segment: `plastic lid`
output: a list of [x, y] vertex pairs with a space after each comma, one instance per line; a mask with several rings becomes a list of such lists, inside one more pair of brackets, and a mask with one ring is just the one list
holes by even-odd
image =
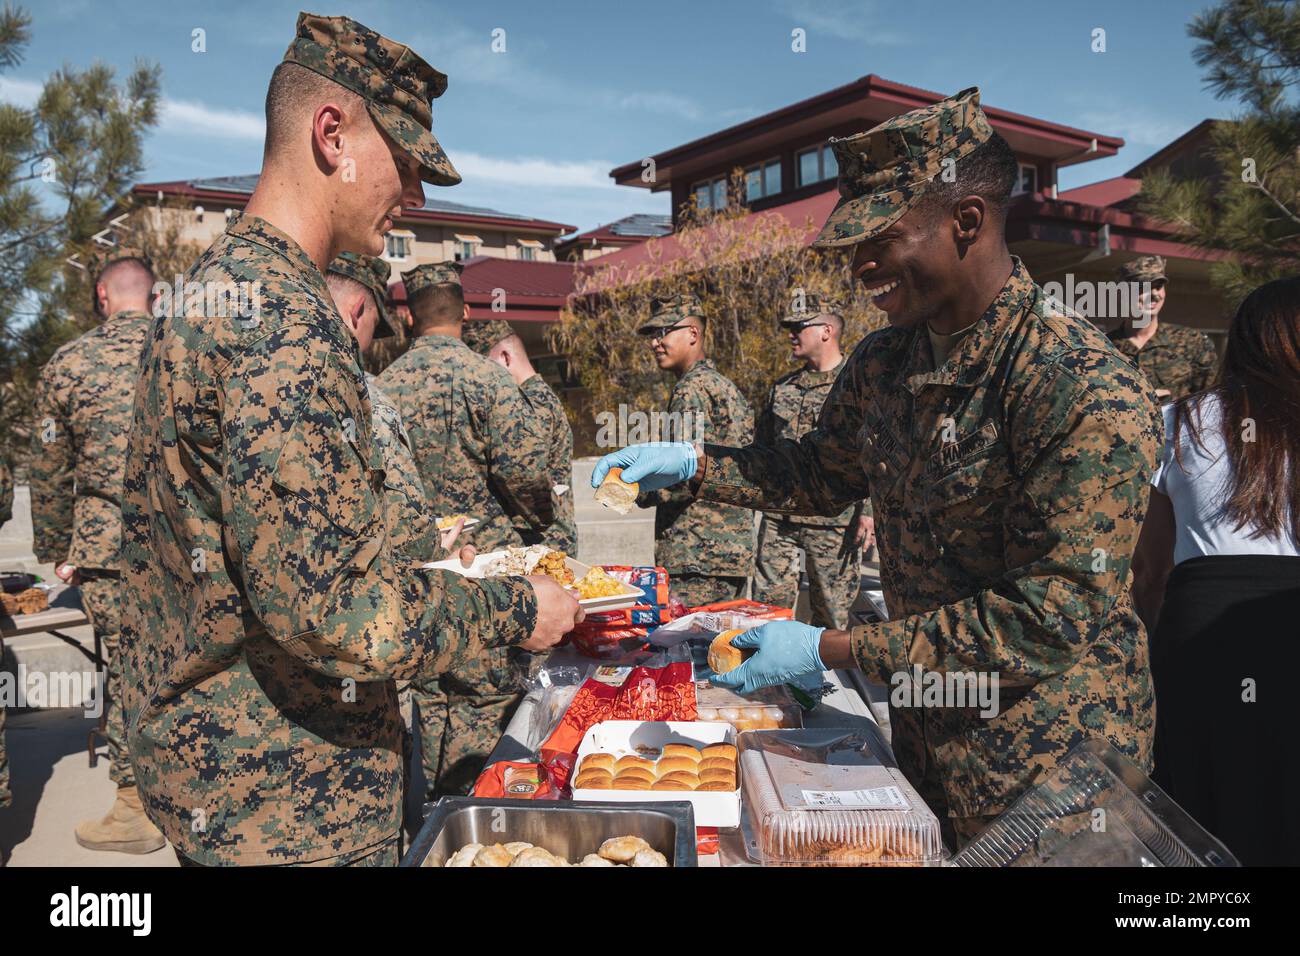
[[875, 727], [860, 730], [826, 729], [759, 731], [740, 736], [742, 786], [764, 865], [921, 865], [941, 862], [944, 855], [938, 820], [897, 768]]

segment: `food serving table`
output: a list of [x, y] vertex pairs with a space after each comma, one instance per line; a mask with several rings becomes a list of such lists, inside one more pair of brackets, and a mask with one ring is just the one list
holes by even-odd
[[[868, 703], [857, 688], [857, 683], [848, 671], [827, 671], [824, 679], [832, 688], [814, 709], [803, 714], [805, 728], [835, 728], [860, 729], [876, 723]], [[503, 761], [535, 761], [539, 755], [529, 745], [529, 729], [542, 696], [542, 688], [534, 688], [524, 698], [485, 765]], [[753, 866], [746, 851], [744, 829], [719, 830], [719, 852], [715, 854], [701, 854], [698, 858], [698, 866]], [[570, 647], [563, 647], [551, 653], [547, 664], [548, 668], [570, 665], [580, 669], [601, 663], [579, 654]]]

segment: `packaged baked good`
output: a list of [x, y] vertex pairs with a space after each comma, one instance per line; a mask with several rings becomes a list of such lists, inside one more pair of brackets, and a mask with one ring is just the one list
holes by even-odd
[[742, 696], [730, 690], [712, 685], [706, 678], [696, 681], [697, 705], [697, 719], [704, 721], [720, 721], [732, 724], [738, 732], [754, 730], [795, 729], [803, 727], [803, 712], [790, 693], [789, 689], [783, 686], [767, 687], [748, 695]]
[[939, 865], [943, 852], [938, 820], [897, 768], [884, 742], [874, 726], [857, 730], [838, 729], [757, 731], [739, 736], [741, 782], [763, 864], [769, 866], [792, 865]]

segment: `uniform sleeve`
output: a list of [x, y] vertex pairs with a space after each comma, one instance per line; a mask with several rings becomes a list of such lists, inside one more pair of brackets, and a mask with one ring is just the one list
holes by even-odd
[[222, 382], [222, 433], [227, 455], [224, 478], [227, 546], [244, 581], [251, 608], [277, 642], [313, 669], [334, 676], [366, 680], [425, 678], [463, 667], [488, 648], [516, 644], [528, 638], [537, 617], [532, 587], [522, 578], [475, 582], [450, 572], [424, 570], [396, 556], [383, 518], [382, 458], [372, 444], [369, 417], [355, 363], [320, 329], [304, 323], [276, 330], [254, 349], [238, 355]]
[[776, 437], [775, 416], [776, 386], [774, 384], [769, 390], [766, 401], [757, 419], [754, 439], [755, 443], [766, 446], [771, 446], [774, 442]]
[[769, 512], [793, 514], [836, 516], [869, 493], [869, 483], [860, 463], [860, 439], [864, 386], [860, 364], [853, 364], [837, 379], [821, 411], [817, 427], [796, 441], [778, 438], [769, 445], [753, 444], [741, 448], [706, 443], [704, 449], [709, 461], [697, 497]]
[[42, 372], [37, 390], [29, 477], [34, 554], [40, 562], [58, 564], [65, 562], [71, 551], [74, 519], [76, 446], [70, 423], [70, 413], [62, 397], [70, 390], [61, 383], [56, 357]]
[[1108, 354], [1094, 353], [1076, 363], [1081, 367], [1044, 369], [1036, 386], [1009, 415], [1010, 451], [1020, 478], [1018, 491], [1007, 504], [1004, 534], [1008, 569], [992, 587], [927, 612], [853, 629], [852, 646], [861, 669], [887, 684], [891, 676], [916, 665], [928, 670], [997, 673], [1003, 687], [1029, 686], [1065, 672], [1090, 650], [1127, 587], [1130, 565], [1149, 495], [1149, 484], [1163, 428], [1140, 379]]
[[542, 530], [555, 520], [555, 509], [549, 469], [549, 437], [546, 415], [535, 410], [535, 405], [545, 403], [546, 398], [538, 393], [548, 388], [540, 376], [533, 376], [517, 387], [504, 370], [493, 366], [501, 376], [483, 402], [487, 434], [487, 459], [489, 479], [511, 515], [523, 518], [535, 530]]

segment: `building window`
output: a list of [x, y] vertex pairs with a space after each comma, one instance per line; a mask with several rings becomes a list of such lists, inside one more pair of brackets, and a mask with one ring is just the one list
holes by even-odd
[[798, 183], [800, 187], [838, 177], [838, 165], [832, 149], [828, 144], [803, 150], [796, 155], [798, 179]]
[[697, 206], [701, 209], [721, 210], [727, 206], [727, 177], [719, 176], [711, 179], [694, 184], [692, 188], [692, 192], [696, 199]]
[[394, 261], [402, 261], [410, 258], [412, 242], [415, 234], [405, 230], [393, 230], [385, 235], [385, 253], [384, 258]]
[[541, 241], [521, 239], [518, 243], [518, 259], [525, 261], [536, 261], [538, 253], [543, 247]]
[[749, 202], [779, 193], [781, 189], [781, 167], [779, 159], [774, 159], [747, 168], [745, 172], [746, 194], [746, 201]]
[[477, 248], [482, 242], [481, 238], [475, 235], [466, 235], [456, 234], [454, 237], [456, 241], [454, 256], [455, 261], [465, 261], [477, 255]]
[[1034, 164], [1019, 163], [1019, 177], [1012, 195], [1031, 194], [1038, 191], [1037, 180], [1037, 168]]

